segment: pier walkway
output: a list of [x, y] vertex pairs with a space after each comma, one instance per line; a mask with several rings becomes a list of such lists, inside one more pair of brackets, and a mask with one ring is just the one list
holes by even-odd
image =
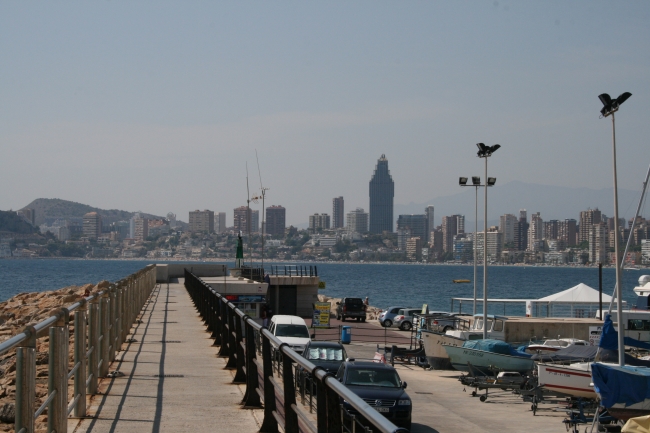
[[149, 432], [229, 431], [254, 432], [259, 430], [260, 409], [253, 410], [242, 409], [240, 405], [243, 395], [243, 386], [232, 384], [233, 374], [231, 370], [225, 370], [226, 359], [216, 357], [217, 351], [186, 290], [181, 281], [157, 286], [149, 302], [142, 311], [141, 322], [135, 324], [129, 337], [136, 340], [124, 344], [109, 371], [119, 371], [115, 378], [103, 379], [99, 390], [101, 394], [93, 397], [88, 415], [95, 417], [81, 420], [69, 419], [69, 431], [94, 433], [115, 432]]

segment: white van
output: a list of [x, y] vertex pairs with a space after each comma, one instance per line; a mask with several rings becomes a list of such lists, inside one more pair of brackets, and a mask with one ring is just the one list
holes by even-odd
[[304, 320], [298, 316], [286, 315], [274, 315], [271, 319], [269, 327], [269, 331], [280, 340], [286, 343], [297, 353], [302, 354], [307, 343], [311, 341], [309, 330]]

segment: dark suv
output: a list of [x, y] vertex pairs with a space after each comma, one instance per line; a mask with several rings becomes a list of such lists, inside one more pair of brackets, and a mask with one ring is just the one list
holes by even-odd
[[[342, 363], [337, 373], [337, 379], [366, 402], [370, 406], [379, 412], [396, 425], [407, 429], [411, 429], [411, 418], [412, 408], [411, 399], [405, 391], [406, 382], [402, 382], [395, 368], [388, 364], [366, 361], [358, 361], [350, 360]], [[348, 413], [357, 415], [356, 411], [346, 402], [341, 402]]]
[[359, 321], [366, 322], [366, 312], [367, 306], [363, 302], [362, 298], [344, 298], [339, 302], [337, 302], [336, 315], [337, 319], [344, 321], [348, 318], [355, 318]]

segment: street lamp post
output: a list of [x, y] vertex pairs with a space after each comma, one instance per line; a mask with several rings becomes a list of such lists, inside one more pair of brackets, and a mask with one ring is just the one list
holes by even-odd
[[[483, 255], [484, 255], [483, 266], [483, 338], [487, 340], [487, 327], [488, 323], [487, 318], [487, 244], [487, 186], [484, 190], [484, 214]], [[498, 143], [492, 146], [488, 146], [483, 143], [477, 143], [478, 150], [477, 157], [485, 159], [485, 177], [488, 181], [487, 183], [489, 186], [490, 180], [488, 177], [487, 165], [488, 158], [501, 147]], [[492, 184], [497, 180], [495, 178]]]
[[599, 98], [604, 105], [600, 112], [603, 118], [611, 115], [612, 123], [613, 168], [614, 207], [615, 216], [614, 229], [614, 235], [616, 270], [616, 291], [618, 332], [619, 366], [625, 366], [623, 313], [622, 308], [621, 262], [619, 264], [619, 223], [618, 202], [617, 179], [616, 148], [615, 125], [615, 118], [614, 113], [619, 110], [620, 105], [628, 99], [632, 94], [626, 91], [614, 100], [606, 93], [599, 95]]
[[[478, 230], [477, 226], [478, 214], [478, 188], [485, 185], [481, 185], [480, 176], [472, 176], [472, 185], [467, 185], [468, 178], [464, 177], [459, 177], [459, 185], [464, 187], [465, 186], [475, 187], [475, 227], [473, 243], [473, 264], [474, 276], [473, 311], [473, 315], [476, 315], [477, 284], [477, 236]], [[487, 185], [492, 187], [493, 185]]]

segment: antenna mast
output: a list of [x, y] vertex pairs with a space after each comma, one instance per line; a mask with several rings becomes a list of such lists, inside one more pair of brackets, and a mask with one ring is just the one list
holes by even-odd
[[264, 235], [265, 229], [265, 194], [270, 188], [264, 188], [262, 183], [260, 166], [259, 165], [259, 161], [257, 153], [257, 150], [255, 150], [259, 177], [260, 181], [261, 197], [259, 196], [254, 197], [253, 200], [261, 198], [262, 200], [262, 229], [261, 233], [262, 245], [262, 270], [264, 265], [264, 249], [265, 239]]

